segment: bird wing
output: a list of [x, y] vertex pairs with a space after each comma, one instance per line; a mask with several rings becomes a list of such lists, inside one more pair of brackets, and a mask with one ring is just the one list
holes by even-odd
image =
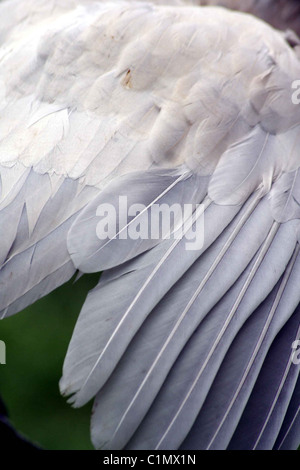
[[[269, 351], [288, 351], [288, 342], [300, 317], [293, 313], [298, 304], [299, 246], [299, 201], [298, 188], [300, 109], [291, 102], [292, 82], [300, 77], [300, 61], [283, 35], [252, 16], [220, 9], [121, 1], [99, 2], [69, 0], [62, 5], [41, 0], [14, 0], [0, 5], [0, 14], [9, 11], [8, 21], [0, 31], [5, 39], [0, 50], [0, 164], [1, 186], [0, 213], [1, 238], [0, 257], [1, 317], [15, 313], [69, 279], [75, 271], [104, 272], [97, 286], [90, 292], [80, 314], [67, 352], [60, 387], [76, 407], [96, 396], [92, 421], [92, 438], [96, 448], [223, 448], [240, 445], [240, 430], [260, 399], [259, 389], [271, 376]], [[277, 372], [264, 409], [267, 417], [253, 425], [253, 437], [264, 446], [272, 446], [292, 424], [295, 409], [294, 386], [299, 370], [284, 362]], [[194, 207], [188, 218], [179, 220], [158, 237], [141, 239], [123, 238], [122, 233], [150, 221], [152, 207], [158, 204]], [[99, 208], [117, 206], [115, 232], [109, 240], [102, 238], [104, 227], [99, 227]], [[125, 196], [130, 206], [139, 204], [144, 207], [122, 218], [124, 212], [117, 204]]]

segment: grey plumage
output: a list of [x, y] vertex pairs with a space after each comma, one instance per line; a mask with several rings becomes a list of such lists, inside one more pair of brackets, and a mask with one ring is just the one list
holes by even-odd
[[300, 408], [299, 404], [300, 400], [300, 394], [299, 387], [300, 379], [298, 376], [298, 380], [287, 411], [285, 417], [285, 418], [273, 449], [286, 450], [293, 449], [297, 448], [299, 440], [300, 430], [300, 425], [299, 427], [300, 419]]
[[[0, 36], [4, 38], [0, 51], [0, 164], [1, 186], [0, 213], [0, 314], [2, 319], [20, 310], [68, 280], [76, 272], [104, 272], [97, 286], [89, 293], [80, 313], [66, 356], [59, 388], [76, 407], [96, 397], [90, 430], [95, 448], [159, 449], [296, 448], [299, 443], [299, 367], [290, 361], [291, 344], [299, 335], [299, 177], [300, 108], [292, 102], [292, 82], [300, 78], [297, 42], [254, 17], [217, 8], [198, 8], [179, 2], [162, 2], [68, 0], [62, 4], [40, 0], [7, 0], [0, 7], [7, 20], [0, 20]], [[124, 239], [120, 235], [130, 226], [150, 220], [150, 210], [157, 202], [169, 205], [193, 204], [193, 214], [185, 221], [175, 221], [168, 233], [140, 240]], [[143, 204], [145, 209], [137, 215], [116, 213], [124, 218], [116, 224], [116, 235], [108, 241], [97, 234], [99, 205], [109, 204], [116, 207], [120, 196], [126, 196], [129, 204]], [[186, 240], [198, 227], [198, 220], [204, 220], [204, 244], [193, 250], [186, 249]], [[262, 400], [261, 390], [268, 387], [269, 391]], [[282, 357], [276, 371], [272, 365]], [[183, 229], [183, 238], [174, 236]]]
[[290, 347], [294, 340], [299, 340], [299, 307], [277, 335], [270, 349], [252, 393], [251, 398], [248, 402], [243, 414], [243, 418], [240, 422], [230, 443], [229, 448], [238, 449], [249, 448], [262, 450], [271, 448], [275, 445], [275, 440], [281, 428], [283, 419], [286, 414], [287, 408], [296, 385], [298, 375], [297, 369], [293, 366]]

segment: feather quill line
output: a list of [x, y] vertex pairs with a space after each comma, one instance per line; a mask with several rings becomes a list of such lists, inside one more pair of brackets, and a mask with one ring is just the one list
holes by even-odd
[[291, 423], [286, 432], [286, 433], [283, 438], [279, 446], [278, 447], [278, 451], [281, 448], [284, 443], [284, 442], [288, 436], [288, 435], [294, 424], [296, 420], [297, 419], [300, 412], [300, 406], [299, 406], [297, 411]]
[[261, 192], [258, 192], [256, 198], [252, 202], [247, 211], [243, 215], [235, 228], [227, 240], [222, 249], [214, 261], [212, 265], [198, 287], [187, 305], [178, 319], [163, 346], [157, 355], [152, 365], [143, 380], [131, 401], [125, 411], [113, 435], [113, 439], [117, 433], [134, 403], [140, 394], [152, 372], [159, 361], [161, 357], [189, 310], [204, 287], [231, 245], [251, 213], [254, 211], [261, 197]]
[[[257, 447], [265, 429], [269, 421], [277, 402], [284, 385], [286, 379], [293, 363], [292, 361], [292, 357], [290, 357], [285, 369], [283, 376], [274, 399], [271, 407], [268, 414], [263, 427], [254, 445], [253, 450], [256, 450], [256, 446]], [[300, 327], [299, 327], [296, 335], [296, 339], [299, 339], [300, 335]], [[298, 246], [297, 253], [299, 253], [299, 244]]]
[[181, 181], [189, 174], [191, 174], [191, 172], [190, 171], [186, 171], [179, 177], [169, 186], [158, 196], [135, 217], [127, 224], [115, 235], [111, 238], [95, 252], [91, 254], [88, 258], [90, 258], [101, 251], [103, 249], [113, 240], [114, 240], [125, 230], [133, 223], [136, 222], [141, 215], [146, 212], [159, 200]]
[[284, 291], [292, 270], [298, 255], [300, 246], [298, 245], [287, 268], [275, 298], [266, 322], [260, 336], [251, 358], [248, 363], [245, 371], [242, 378], [230, 403], [223, 418], [210, 442], [207, 448], [209, 450], [222, 427], [227, 417], [231, 410], [240, 391], [244, 384], [249, 373], [260, 348], [265, 337], [269, 326], [273, 318], [280, 301], [282, 295]]
[[184, 407], [204, 370], [217, 347], [222, 337], [233, 318], [247, 290], [257, 271], [275, 236], [279, 228], [280, 224], [276, 222], [274, 222], [265, 241], [247, 278], [223, 326], [205, 360], [200, 370], [195, 379], [188, 392], [175, 415], [172, 419], [166, 430], [155, 448], [155, 450], [159, 449], [165, 438], [171, 429], [178, 417]]
[[235, 191], [238, 190], [249, 177], [257, 166], [260, 160], [264, 153], [267, 143], [269, 139], [270, 133], [267, 133], [266, 137], [261, 150], [254, 164], [249, 173], [235, 189]]
[[[82, 384], [81, 390], [87, 386], [88, 382], [94, 371], [100, 362], [112, 341], [120, 329], [126, 318], [143, 292], [156, 274], [165, 261], [169, 256], [181, 240], [182, 239], [176, 239], [174, 243], [172, 244], [163, 257], [154, 269], [139, 291], [122, 317], [103, 349], [96, 362], [87, 377], [83, 385]], [[208, 197], [204, 202], [200, 208], [196, 208], [195, 212], [189, 223], [187, 223], [184, 229], [185, 233], [202, 214], [207, 208], [211, 203], [211, 201]]]

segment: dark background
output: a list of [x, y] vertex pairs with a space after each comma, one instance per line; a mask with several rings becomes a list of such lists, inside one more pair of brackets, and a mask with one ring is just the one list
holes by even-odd
[[72, 280], [22, 312], [0, 322], [0, 339], [6, 343], [6, 365], [0, 365], [0, 394], [7, 408], [11, 421], [16, 428], [32, 440], [47, 449], [92, 449], [89, 432], [91, 403], [80, 409], [73, 409], [60, 394], [58, 384], [61, 375], [63, 362], [75, 323], [87, 293], [97, 282], [99, 275], [84, 276], [74, 284]]

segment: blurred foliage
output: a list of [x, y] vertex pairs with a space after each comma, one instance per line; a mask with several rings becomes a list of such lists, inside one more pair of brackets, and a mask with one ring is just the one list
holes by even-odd
[[63, 362], [76, 320], [88, 291], [97, 283], [98, 275], [84, 276], [74, 284], [72, 280], [22, 312], [0, 322], [0, 339], [6, 342], [6, 365], [0, 365], [0, 393], [6, 405], [11, 420], [16, 429], [46, 449], [92, 449], [89, 430], [91, 403], [80, 409], [73, 409], [59, 393], [58, 384], [61, 374]]

